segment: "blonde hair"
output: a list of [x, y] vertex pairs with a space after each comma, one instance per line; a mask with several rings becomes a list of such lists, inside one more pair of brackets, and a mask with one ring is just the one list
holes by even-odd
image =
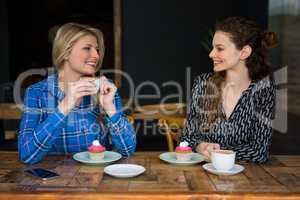
[[90, 26], [71, 22], [72, 23], [67, 23], [63, 25], [59, 28], [57, 32], [53, 43], [52, 54], [52, 60], [53, 64], [58, 70], [63, 66], [64, 60], [70, 53], [75, 43], [81, 38], [88, 35], [92, 35], [93, 36], [97, 39], [99, 51], [100, 52], [99, 56], [98, 69], [101, 67], [103, 60], [105, 49], [104, 44], [104, 40], [102, 32], [98, 29]]

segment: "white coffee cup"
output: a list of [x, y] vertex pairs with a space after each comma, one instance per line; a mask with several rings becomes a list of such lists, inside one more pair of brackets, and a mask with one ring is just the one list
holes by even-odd
[[211, 153], [211, 159], [213, 167], [217, 170], [222, 171], [227, 171], [234, 167], [236, 154], [234, 151], [230, 150], [216, 150]]
[[93, 82], [95, 84], [97, 92], [99, 92], [100, 88], [100, 78], [92, 77], [81, 77], [81, 80]]
[[98, 78], [97, 77], [94, 81], [94, 83], [96, 86], [97, 91], [99, 91], [100, 87], [100, 79]]

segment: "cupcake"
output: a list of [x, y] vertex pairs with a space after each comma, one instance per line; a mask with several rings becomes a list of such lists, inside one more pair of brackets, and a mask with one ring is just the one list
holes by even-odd
[[90, 160], [102, 160], [104, 157], [104, 153], [106, 149], [105, 147], [100, 144], [98, 140], [94, 140], [91, 146], [88, 147], [88, 153]]
[[191, 160], [192, 154], [192, 148], [188, 146], [188, 142], [184, 142], [186, 141], [182, 142], [177, 146], [175, 150], [176, 154], [176, 157], [178, 161], [187, 161]]

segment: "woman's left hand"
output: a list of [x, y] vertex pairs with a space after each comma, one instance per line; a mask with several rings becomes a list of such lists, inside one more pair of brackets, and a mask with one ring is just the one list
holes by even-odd
[[196, 147], [196, 151], [199, 153], [201, 153], [209, 162], [211, 159], [211, 155], [212, 151], [220, 150], [220, 145], [217, 143], [212, 143], [202, 142]]
[[116, 112], [116, 108], [113, 102], [115, 94], [117, 90], [117, 88], [113, 83], [109, 82], [107, 78], [105, 76], [101, 76], [100, 79], [100, 86], [99, 99], [100, 105], [105, 111], [109, 116], [109, 117], [113, 116]]

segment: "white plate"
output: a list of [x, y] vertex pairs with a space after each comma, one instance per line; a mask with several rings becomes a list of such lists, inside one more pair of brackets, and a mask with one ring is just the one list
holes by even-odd
[[145, 168], [143, 166], [132, 164], [113, 164], [115, 165], [111, 165], [104, 168], [104, 172], [109, 175], [120, 178], [125, 178], [134, 177], [139, 175], [145, 172]]
[[176, 157], [176, 153], [174, 152], [168, 152], [160, 154], [159, 158], [164, 161], [172, 164], [181, 165], [191, 165], [199, 163], [203, 161], [204, 161], [204, 156], [201, 155], [197, 153], [192, 153], [192, 155], [191, 160], [187, 161], [178, 161]]
[[116, 152], [109, 151], [105, 151], [104, 153], [104, 157], [103, 159], [98, 161], [96, 160], [92, 160], [90, 159], [87, 151], [83, 152], [77, 153], [73, 155], [73, 159], [79, 162], [87, 164], [107, 164], [118, 160], [123, 157], [122, 156], [122, 155]]
[[213, 166], [212, 163], [206, 163], [208, 164], [204, 164], [202, 167], [209, 172], [210, 172], [217, 175], [232, 175], [242, 172], [244, 169], [244, 167], [240, 165], [236, 164], [235, 164], [233, 168], [227, 171], [220, 170], [216, 170]]

